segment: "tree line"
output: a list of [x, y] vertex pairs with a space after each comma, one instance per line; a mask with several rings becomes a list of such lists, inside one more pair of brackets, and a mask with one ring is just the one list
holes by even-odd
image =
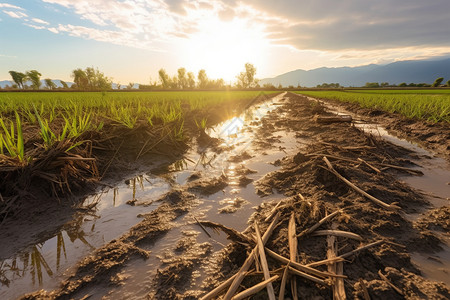
[[[209, 79], [204, 69], [200, 70], [196, 76], [193, 72], [187, 72], [185, 68], [179, 68], [176, 75], [171, 76], [163, 69], [158, 70], [159, 82], [152, 82], [148, 85], [139, 85], [139, 89], [172, 89], [176, 90], [195, 89], [221, 89], [228, 87], [223, 79]], [[113, 84], [113, 80], [98, 69], [99, 68], [88, 67], [85, 69], [77, 68], [71, 72], [71, 78], [73, 78], [74, 83], [69, 87], [67, 83], [61, 80], [62, 89], [93, 90], [105, 90], [112, 89]], [[36, 70], [31, 70], [24, 73], [15, 71], [8, 71], [14, 83], [11, 88], [24, 90], [28, 89], [37, 90], [41, 89], [41, 78], [42, 74]], [[244, 71], [239, 73], [236, 77], [237, 81], [234, 87], [243, 89], [259, 87], [258, 81], [255, 77], [256, 69], [252, 64], [246, 62]], [[51, 90], [58, 88], [50, 78], [44, 79], [45, 88]], [[133, 89], [135, 84], [131, 82], [126, 86], [126, 89]], [[117, 89], [121, 89], [122, 85], [116, 82]]]

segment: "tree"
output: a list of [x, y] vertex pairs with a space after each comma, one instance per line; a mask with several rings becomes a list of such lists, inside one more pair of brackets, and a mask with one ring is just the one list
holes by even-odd
[[254, 77], [256, 73], [256, 68], [251, 64], [246, 62], [245, 67], [245, 71], [240, 73], [237, 77], [238, 81], [237, 86], [243, 88], [247, 88], [252, 87], [257, 84], [258, 80], [257, 81]]
[[88, 85], [88, 79], [86, 73], [80, 68], [73, 70], [71, 76], [73, 77], [76, 87], [80, 89], [87, 89]]
[[408, 85], [404, 82], [402, 83], [401, 84], [400, 82], [399, 87], [405, 87]]
[[134, 85], [133, 81], [132, 83], [131, 81], [127, 86], [127, 88], [128, 90], [133, 89]]
[[177, 72], [178, 72], [178, 84], [181, 89], [186, 89], [188, 86], [188, 81], [186, 75], [186, 69], [184, 68], [179, 68]]
[[432, 87], [437, 87], [441, 84], [444, 79], [443, 77], [438, 77], [440, 78], [437, 78], [431, 86]]
[[449, 87], [450, 87], [450, 81], [449, 79], [446, 83], [446, 86]]
[[104, 75], [104, 73], [99, 71], [99, 70], [92, 67], [88, 67], [84, 70], [79, 68], [72, 71], [72, 76], [76, 85], [79, 89], [102, 90], [111, 89], [112, 83], [112, 79]]
[[48, 89], [52, 90], [56, 88], [56, 84], [50, 79], [49, 78], [45, 79], [45, 84]]
[[177, 89], [179, 87], [178, 78], [175, 74], [169, 81], [169, 87], [172, 89]]
[[209, 79], [208, 78], [205, 70], [203, 69], [201, 69], [198, 73], [197, 80], [198, 78], [198, 87], [201, 89], [205, 89], [207, 87]]
[[9, 71], [10, 76], [11, 74], [12, 79], [17, 86], [18, 88], [23, 89], [23, 84], [24, 80], [26, 80], [27, 75], [23, 73], [14, 71]]
[[195, 76], [193, 72], [188, 72], [187, 75], [187, 82], [189, 89], [194, 89], [195, 87]]
[[160, 81], [163, 88], [166, 89], [170, 87], [170, 79], [168, 75], [165, 70], [166, 69], [160, 69], [158, 72]]
[[367, 82], [364, 87], [367, 88], [379, 88], [380, 86], [378, 82]]
[[26, 72], [27, 79], [29, 79], [32, 83], [31, 85], [32, 89], [39, 89], [41, 85], [40, 76], [43, 75], [36, 70], [31, 70]]
[[69, 88], [66, 82], [61, 80], [60, 81], [60, 82], [63, 87], [63, 89], [65, 89]]

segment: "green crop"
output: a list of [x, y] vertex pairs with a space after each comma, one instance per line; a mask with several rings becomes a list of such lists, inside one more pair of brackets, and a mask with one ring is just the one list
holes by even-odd
[[[71, 150], [86, 141], [78, 141], [82, 134], [89, 131], [103, 132], [104, 124], [109, 124], [130, 129], [134, 128], [139, 124], [146, 124], [151, 127], [158, 126], [167, 126], [169, 136], [175, 140], [184, 140], [185, 120], [187, 115], [202, 128], [206, 127], [206, 119], [209, 109], [223, 103], [234, 103], [245, 100], [250, 101], [259, 95], [258, 91], [178, 91], [176, 92], [30, 92], [0, 93], [0, 153], [24, 160], [27, 151], [32, 149], [25, 150], [22, 129], [38, 128], [41, 143], [45, 149], [51, 148], [54, 143], [68, 139], [72, 140]], [[39, 144], [34, 142], [28, 146]]]
[[22, 124], [19, 116], [17, 112], [15, 114], [16, 119], [16, 123], [17, 135], [15, 133], [16, 131], [14, 127], [14, 122], [10, 121], [10, 127], [8, 128], [3, 120], [0, 117], [0, 126], [4, 133], [0, 133], [0, 153], [4, 154], [3, 148], [5, 148], [9, 155], [14, 158], [19, 158], [20, 161], [23, 162], [25, 158], [24, 153], [24, 142], [22, 128]]
[[357, 103], [363, 107], [382, 110], [389, 112], [401, 114], [412, 119], [421, 119], [433, 122], [450, 122], [450, 90], [357, 90], [345, 90], [341, 91], [306, 91], [296, 92], [309, 96], [321, 98], [330, 99], [351, 103]]

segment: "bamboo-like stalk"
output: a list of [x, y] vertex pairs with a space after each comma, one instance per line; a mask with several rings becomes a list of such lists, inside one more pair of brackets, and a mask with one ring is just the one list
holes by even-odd
[[[288, 229], [288, 239], [290, 255], [290, 260], [296, 262], [297, 262], [297, 250], [298, 244], [296, 234], [295, 214], [292, 212], [289, 220]], [[291, 290], [293, 299], [296, 300], [298, 299], [297, 288], [297, 281], [295, 276], [291, 280]]]
[[238, 274], [237, 272], [236, 274], [229, 278], [223, 282], [218, 286], [205, 295], [200, 298], [200, 300], [208, 300], [212, 299], [220, 294], [222, 291], [223, 290], [231, 284]]
[[336, 230], [321, 230], [313, 233], [312, 235], [317, 236], [322, 236], [326, 235], [339, 236], [349, 238], [360, 241], [364, 240], [363, 239], [360, 235], [353, 233], [344, 231]]
[[283, 201], [279, 201], [271, 211], [267, 217], [265, 218], [265, 222], [266, 222], [270, 221], [277, 212], [282, 202]]
[[370, 164], [366, 161], [360, 158], [357, 158], [357, 160], [363, 163], [373, 170], [377, 173], [381, 173], [381, 171], [377, 168]]
[[392, 283], [389, 280], [381, 271], [380, 269], [378, 272], [378, 273], [380, 277], [381, 278], [390, 286], [399, 294], [403, 296], [404, 296], [404, 294], [402, 290], [397, 287]]
[[230, 299], [235, 300], [239, 300], [244, 299], [251, 296], [255, 294], [264, 288], [270, 285], [271, 285], [271, 283], [279, 278], [279, 275], [274, 275], [276, 276], [271, 277], [268, 279], [255, 285], [252, 287], [241, 292], [237, 294], [232, 298]]
[[[224, 300], [230, 300], [235, 293], [239, 286], [245, 276], [245, 272], [249, 269], [254, 260], [254, 255], [257, 251], [257, 247], [256, 247], [251, 251], [253, 252], [249, 255], [239, 271], [238, 271], [237, 275], [233, 281], [226, 294], [224, 297]], [[275, 228], [278, 223], [280, 217], [280, 213], [277, 213], [273, 220], [264, 234], [262, 238], [263, 245], [264, 244], [265, 244]]]
[[315, 267], [323, 265], [337, 262], [341, 262], [345, 261], [345, 259], [340, 257], [336, 257], [332, 259], [327, 259], [311, 263], [305, 265], [305, 266], [310, 267]]
[[[327, 154], [325, 153], [313, 153], [311, 154], [306, 154], [305, 156], [309, 157], [313, 157], [326, 156], [329, 158], [333, 158], [334, 159], [348, 162], [356, 164], [359, 162], [354, 160], [339, 156]], [[423, 175], [422, 171], [404, 167], [389, 164], [383, 163], [376, 163], [377, 165], [385, 167], [390, 168], [396, 169], [409, 172], [413, 172], [419, 175]]]
[[[262, 242], [260, 231], [257, 223], [255, 219], [254, 225], [257, 243], [260, 260], [261, 266], [263, 270], [265, 280], [269, 280], [270, 278], [269, 268], [265, 254], [263, 240]], [[269, 298], [269, 300], [276, 300], [273, 287], [271, 283], [269, 282], [266, 286]]]
[[376, 198], [359, 188], [337, 172], [333, 167], [325, 155], [323, 159], [327, 165], [329, 170], [340, 179], [350, 187], [354, 190], [367, 198], [372, 201], [376, 204], [384, 208], [395, 211], [400, 209], [400, 207], [394, 204], [387, 204], [384, 202]]
[[[333, 278], [333, 287], [332, 285], [333, 293], [333, 299], [338, 300], [345, 300], [346, 296], [344, 286], [344, 282], [342, 278]], [[328, 244], [327, 253], [327, 258], [332, 259], [336, 257], [338, 253], [337, 252], [337, 239], [335, 235], [327, 235], [327, 246]], [[328, 271], [335, 274], [339, 275], [343, 275], [343, 267], [342, 262], [338, 263], [333, 263], [328, 265]], [[333, 223], [332, 227], [333, 229], [337, 228], [337, 223]], [[342, 266], [338, 266], [339, 263]]]
[[321, 278], [334, 277], [339, 277], [346, 278], [346, 276], [343, 276], [332, 274], [328, 272], [323, 272], [301, 264], [297, 262], [291, 261], [288, 259], [278, 254], [271, 250], [266, 247], [266, 251], [268, 255], [277, 260], [285, 264], [290, 263], [290, 266], [295, 268], [303, 272], [309, 273]]
[[305, 230], [298, 234], [297, 237], [301, 237], [308, 234], [312, 233], [315, 230], [321, 225], [327, 221], [331, 219], [338, 214], [342, 212], [343, 212], [344, 209], [340, 209], [323, 218], [317, 223], [308, 229]]
[[279, 295], [278, 300], [284, 300], [284, 297], [286, 282], [289, 275], [288, 269], [289, 270], [290, 263], [288, 263], [285, 268], [284, 273], [283, 271], [282, 282], [281, 280]]
[[306, 279], [308, 279], [316, 283], [323, 284], [321, 285], [329, 286], [329, 283], [326, 281], [310, 275], [300, 271], [292, 267], [289, 267], [289, 271], [293, 274], [300, 276]]
[[344, 254], [338, 256], [339, 258], [343, 258], [344, 259], [356, 253], [361, 251], [372, 247], [380, 244], [384, 242], [383, 240], [380, 240], [360, 247]]

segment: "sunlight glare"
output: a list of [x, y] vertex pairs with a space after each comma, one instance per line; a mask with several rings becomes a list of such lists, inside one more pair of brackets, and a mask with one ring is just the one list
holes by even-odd
[[247, 21], [236, 18], [227, 22], [222, 21], [217, 18], [210, 18], [202, 21], [201, 30], [191, 36], [184, 47], [186, 56], [182, 60], [187, 62], [186, 69], [195, 70], [205, 69], [209, 78], [223, 78], [227, 84], [235, 81], [237, 75], [244, 70], [244, 65], [248, 62], [253, 64], [258, 70], [264, 63], [268, 50], [269, 43], [265, 35], [261, 25], [252, 25]]

